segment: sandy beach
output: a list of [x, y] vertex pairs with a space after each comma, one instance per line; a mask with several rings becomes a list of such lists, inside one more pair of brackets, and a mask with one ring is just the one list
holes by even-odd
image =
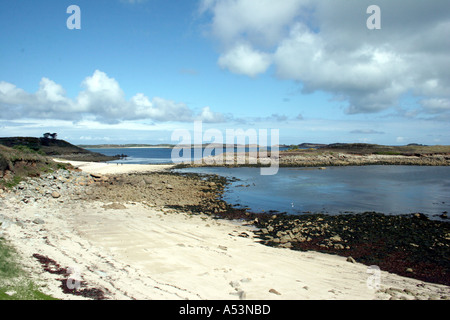
[[[303, 252], [263, 245], [255, 235], [255, 227], [241, 222], [217, 219], [205, 214], [193, 214], [164, 206], [155, 201], [122, 201], [118, 197], [115, 202], [92, 191], [98, 181], [110, 181], [116, 174], [131, 173], [154, 173], [166, 171], [171, 165], [123, 165], [95, 163], [70, 162], [82, 172], [70, 173], [62, 170], [40, 178], [35, 182], [20, 183], [14, 190], [0, 195], [0, 232], [16, 249], [21, 256], [24, 265], [44, 292], [60, 299], [103, 299], [126, 300], [130, 299], [257, 300], [305, 300], [450, 299], [450, 287], [399, 276], [381, 270], [379, 275], [366, 265], [349, 261], [344, 257], [310, 251]], [[176, 198], [168, 176], [163, 190], [155, 188], [155, 194], [169, 193]], [[75, 290], [63, 292], [68, 282], [75, 285]], [[69, 277], [53, 271], [64, 268]], [[157, 184], [150, 174], [148, 184]]]
[[156, 165], [134, 164], [121, 164], [102, 162], [93, 162], [73, 161], [69, 161], [61, 159], [52, 159], [56, 162], [63, 163], [69, 163], [74, 166], [88, 173], [108, 175], [116, 174], [131, 173], [135, 173], [152, 172], [164, 170], [172, 168], [174, 165], [169, 164], [167, 165]]

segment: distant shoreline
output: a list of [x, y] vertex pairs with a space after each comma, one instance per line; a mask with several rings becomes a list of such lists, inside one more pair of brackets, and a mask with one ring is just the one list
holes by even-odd
[[140, 149], [161, 148], [170, 149], [174, 147], [170, 146], [111, 146], [105, 147], [91, 146], [83, 147], [83, 148], [88, 149]]
[[[204, 147], [216, 148], [268, 148], [268, 146], [263, 146], [251, 144], [252, 145], [244, 145], [238, 144], [232, 145], [211, 143], [207, 144], [205, 143], [200, 146], [195, 144], [181, 144], [171, 145], [167, 144], [159, 145], [132, 145], [134, 144], [126, 145], [77, 145], [77, 147], [88, 149], [130, 149], [153, 148], [172, 148], [179, 147], [183, 148], [187, 147], [192, 148], [206, 148]], [[278, 145], [279, 148], [285, 148], [288, 146], [282, 145]], [[269, 146], [270, 148], [275, 146]]]
[[91, 146], [79, 145], [78, 146], [85, 149], [135, 149], [154, 148], [173, 148], [174, 146], [163, 145], [161, 146], [154, 145], [144, 146], [131, 146], [123, 145], [125, 146], [118, 145], [114, 145], [108, 146], [104, 145], [94, 146], [96, 145]]

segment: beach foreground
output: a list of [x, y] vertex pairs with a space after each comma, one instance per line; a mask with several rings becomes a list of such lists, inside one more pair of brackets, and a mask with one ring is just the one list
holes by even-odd
[[[449, 299], [450, 287], [399, 276], [381, 270], [377, 283], [374, 270], [363, 264], [349, 261], [344, 257], [311, 251], [297, 251], [263, 245], [255, 227], [241, 222], [219, 219], [207, 214], [196, 214], [188, 210], [175, 209], [175, 206], [194, 207], [216, 198], [209, 188], [215, 182], [163, 173], [169, 166], [100, 165], [95, 163], [72, 163], [83, 171], [62, 170], [23, 182], [9, 192], [4, 191], [0, 196], [0, 216], [2, 237], [10, 241], [20, 255], [24, 265], [44, 292], [60, 299], [174, 299], [217, 300], [244, 299], [258, 300], [279, 299], [289, 300], [314, 299]], [[152, 186], [152, 192], [147, 194], [148, 198], [138, 192], [122, 195], [113, 192], [113, 187], [121, 184], [135, 187]], [[139, 172], [143, 174], [140, 180], [126, 180], [126, 172]], [[184, 187], [182, 194], [174, 191], [174, 184]]]

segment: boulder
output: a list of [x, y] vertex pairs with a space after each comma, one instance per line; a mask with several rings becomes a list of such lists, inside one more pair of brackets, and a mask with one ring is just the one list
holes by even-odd
[[338, 235], [336, 235], [330, 238], [330, 240], [334, 242], [342, 242], [342, 238]]

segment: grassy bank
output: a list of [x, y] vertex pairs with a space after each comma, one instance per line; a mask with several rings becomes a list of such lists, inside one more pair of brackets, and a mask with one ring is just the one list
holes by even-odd
[[0, 145], [11, 148], [25, 148], [34, 151], [43, 156], [47, 156], [56, 158], [60, 158], [68, 160], [97, 162], [117, 160], [120, 157], [112, 156], [107, 156], [84, 149], [74, 145], [64, 140], [44, 138], [26, 137], [8, 137], [6, 138], [0, 138]]
[[25, 146], [16, 146], [11, 148], [0, 145], [0, 188], [10, 188], [16, 185], [26, 177], [35, 177], [44, 172], [51, 172], [62, 167], [63, 165], [54, 162], [40, 152]]
[[38, 286], [30, 280], [28, 275], [22, 268], [17, 258], [17, 255], [13, 247], [8, 244], [4, 239], [0, 238], [0, 300], [55, 300], [54, 298], [45, 294], [40, 291]]

